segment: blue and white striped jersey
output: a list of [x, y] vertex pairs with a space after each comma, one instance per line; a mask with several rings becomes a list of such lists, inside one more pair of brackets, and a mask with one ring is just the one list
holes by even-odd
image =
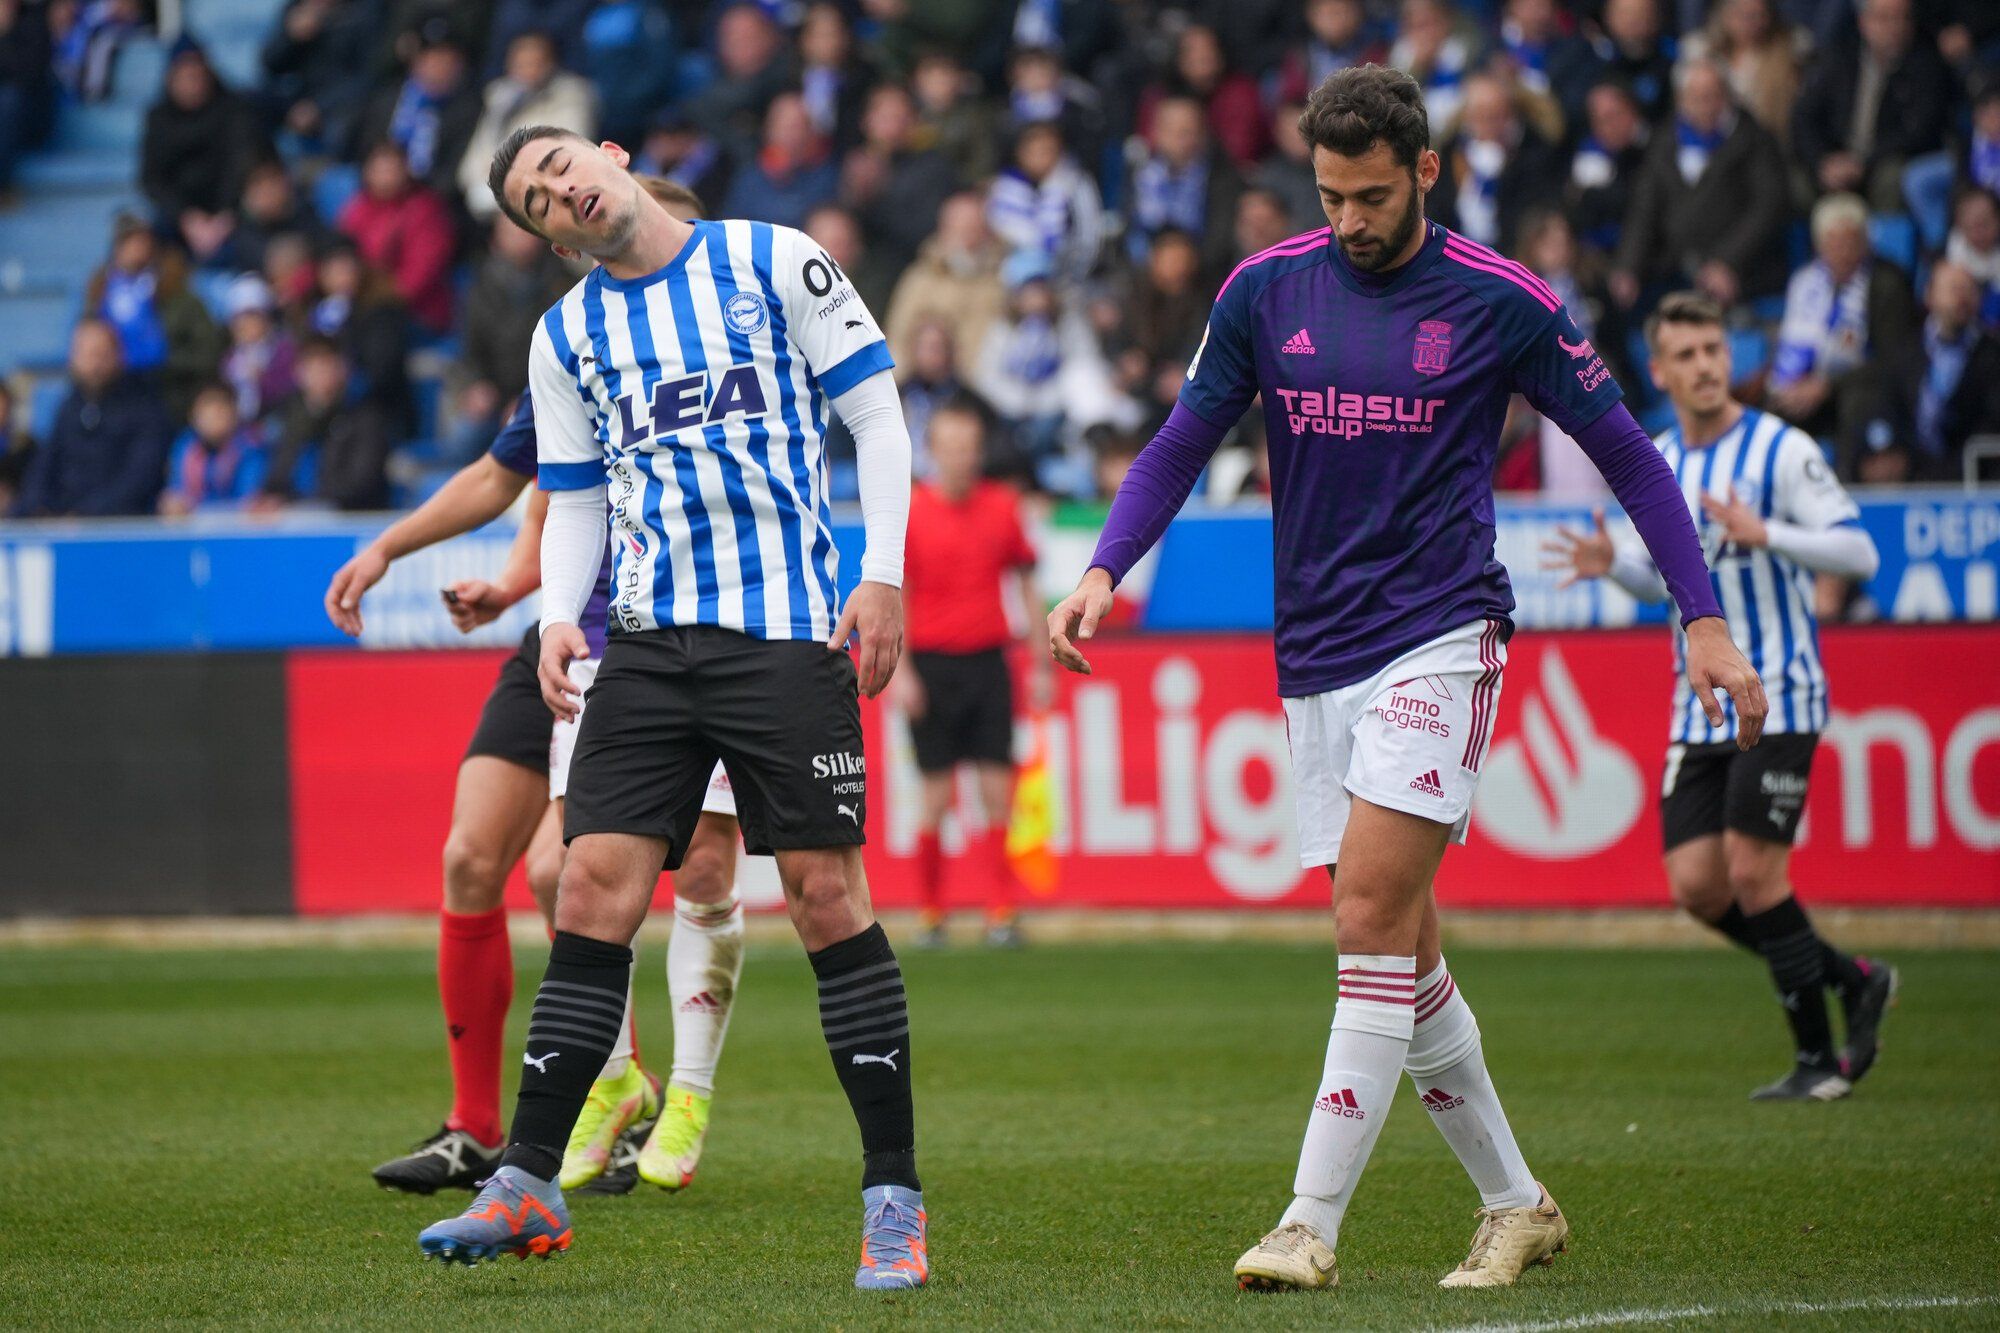
[[710, 624], [765, 639], [828, 639], [838, 618], [837, 577], [824, 449], [830, 399], [893, 364], [880, 330], [841, 268], [810, 239], [790, 228], [734, 220], [696, 223], [694, 235], [669, 265], [643, 278], [620, 280], [596, 268], [545, 315], [532, 343], [529, 381], [536, 407], [540, 486], [550, 491], [607, 485], [615, 556], [610, 614], [613, 627], [631, 632], [673, 625]]
[[[1655, 438], [1681, 485], [1703, 544], [1712, 583], [1736, 644], [1762, 678], [1770, 708], [1766, 733], [1818, 732], [1826, 727], [1829, 709], [1826, 674], [1821, 661], [1813, 603], [1814, 573], [1767, 549], [1749, 549], [1723, 539], [1721, 528], [1704, 514], [1700, 498], [1705, 493], [1726, 501], [1732, 492], [1764, 517], [1816, 530], [1859, 521], [1859, 509], [1832, 474], [1813, 438], [1773, 415], [1747, 408], [1736, 425], [1708, 448], [1685, 448], [1677, 425]], [[1736, 725], [1733, 704], [1723, 695], [1724, 723], [1710, 725], [1685, 677], [1686, 633], [1676, 624], [1674, 631], [1676, 685], [1670, 734], [1672, 743], [1703, 744], [1734, 740]]]

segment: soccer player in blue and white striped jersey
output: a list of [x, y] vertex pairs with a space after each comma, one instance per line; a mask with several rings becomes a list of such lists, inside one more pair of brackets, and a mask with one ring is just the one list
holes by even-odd
[[[1892, 967], [1839, 953], [1820, 937], [1793, 895], [1788, 866], [1818, 739], [1828, 722], [1828, 690], [1813, 608], [1816, 576], [1871, 577], [1879, 560], [1854, 503], [1830, 472], [1814, 439], [1774, 415], [1745, 407], [1730, 396], [1731, 362], [1720, 308], [1703, 296], [1685, 292], [1665, 298], [1646, 326], [1653, 380], [1672, 400], [1678, 422], [1655, 440], [1679, 481], [1703, 541], [1715, 593], [1736, 643], [1763, 679], [1770, 707], [1759, 746], [1739, 752], [1733, 703], [1719, 724], [1705, 717], [1683, 679], [1675, 686], [1661, 803], [1667, 874], [1675, 898], [1690, 914], [1767, 960], [1798, 1051], [1792, 1073], [1752, 1094], [1758, 1100], [1829, 1100], [1844, 1096], [1875, 1059], [1879, 1023], [1896, 984]], [[1611, 537], [1598, 514], [1594, 533], [1565, 532], [1548, 549], [1571, 578], [1607, 576], [1644, 601], [1664, 600], [1666, 586], [1639, 545]], [[1835, 1050], [1823, 989], [1839, 994], [1848, 1024], [1845, 1051]], [[1675, 671], [1684, 667], [1685, 635], [1675, 628]]]
[[[823, 1033], [862, 1133], [864, 1224], [858, 1287], [916, 1287], [928, 1279], [924, 1212], [915, 1163], [908, 1013], [898, 961], [871, 909], [861, 862], [867, 783], [857, 696], [886, 686], [902, 649], [902, 556], [911, 450], [883, 336], [840, 266], [800, 232], [753, 222], [681, 222], [643, 191], [621, 147], [540, 125], [516, 131], [495, 153], [488, 181], [502, 209], [566, 256], [587, 255], [598, 265], [542, 319], [529, 354], [542, 488], [551, 494], [543, 541], [542, 694], [559, 719], [578, 712], [569, 665], [589, 652], [577, 624], [607, 539], [614, 539], [610, 631], [571, 762], [564, 833], [569, 848], [559, 888], [551, 958], [531, 1016], [520, 1095], [501, 1167], [468, 1212], [422, 1232], [424, 1252], [451, 1260], [567, 1248], [569, 1217], [556, 1180], [567, 1138], [617, 1030], [632, 950], [660, 866], [680, 865], [715, 761], [728, 769], [747, 850], [776, 857], [788, 904], [817, 976]], [[823, 443], [832, 412], [855, 436], [866, 543], [858, 588], [840, 604]], [[859, 641], [859, 667], [845, 652], [850, 635]]]

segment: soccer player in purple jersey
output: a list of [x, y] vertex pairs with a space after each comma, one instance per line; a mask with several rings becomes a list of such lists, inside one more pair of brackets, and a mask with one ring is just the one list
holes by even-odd
[[1735, 701], [1742, 747], [1754, 745], [1767, 709], [1760, 680], [1729, 639], [1685, 502], [1659, 452], [1621, 404], [1618, 386], [1555, 296], [1524, 268], [1425, 219], [1424, 198], [1440, 171], [1418, 85], [1405, 74], [1368, 64], [1331, 75], [1313, 94], [1300, 121], [1330, 225], [1249, 257], [1224, 281], [1172, 415], [1127, 474], [1082, 584], [1049, 615], [1052, 653], [1071, 671], [1090, 671], [1075, 642], [1091, 638], [1119, 580], [1163, 533], [1222, 437], [1260, 393], [1268, 435], [1275, 539], [1276, 657], [1295, 770], [1302, 864], [1329, 868], [1339, 948], [1337, 1005], [1289, 1205], [1278, 1225], [1236, 1263], [1239, 1285], [1267, 1290], [1334, 1286], [1337, 1231], [1404, 1071], [1477, 1188], [1484, 1204], [1469, 1256], [1441, 1285], [1502, 1287], [1564, 1248], [1569, 1224], [1525, 1164], [1484, 1065], [1477, 1025], [1442, 960], [1432, 880], [1448, 842], [1461, 840], [1498, 704], [1514, 600], [1495, 554], [1491, 478], [1507, 401], [1517, 391], [1578, 440], [1605, 476], [1655, 560], [1687, 626], [1687, 675], [1708, 716], [1720, 722], [1719, 689]]

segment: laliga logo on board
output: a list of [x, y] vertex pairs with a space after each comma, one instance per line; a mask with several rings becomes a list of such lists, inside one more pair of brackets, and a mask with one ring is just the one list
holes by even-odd
[[1521, 707], [1521, 733], [1493, 745], [1474, 802], [1481, 833], [1510, 851], [1543, 860], [1573, 859], [1602, 851], [1622, 839], [1640, 815], [1644, 788], [1638, 768], [1622, 748], [1599, 734], [1560, 652], [1551, 646], [1541, 656], [1540, 690], [1529, 694]]

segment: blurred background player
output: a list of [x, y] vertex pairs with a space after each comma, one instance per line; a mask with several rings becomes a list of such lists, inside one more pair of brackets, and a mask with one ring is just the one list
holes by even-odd
[[[460, 768], [447, 847], [438, 969], [453, 1080], [453, 1109], [437, 1133], [373, 1172], [383, 1186], [423, 1194], [447, 1187], [472, 1188], [496, 1167], [504, 1132], [500, 1119], [501, 1047], [515, 979], [502, 896], [511, 868], [526, 855], [529, 888], [550, 923], [563, 856], [561, 813], [577, 725], [555, 723], [535, 681], [541, 631], [535, 626], [500, 671]], [[733, 890], [738, 841], [733, 798], [720, 765], [711, 778], [695, 840], [676, 878], [676, 928], [668, 946], [667, 967], [675, 1030], [675, 1068], [664, 1096], [636, 1059], [636, 1022], [629, 1003], [617, 1044], [588, 1100], [564, 1159], [565, 1182], [618, 1193], [631, 1189], [637, 1175], [671, 1190], [693, 1178], [708, 1121], [714, 1074], [742, 966], [742, 914]], [[361, 599], [397, 559], [493, 521], [513, 504], [536, 473], [533, 405], [526, 394], [487, 453], [460, 471], [430, 500], [386, 530], [337, 572], [325, 596], [329, 618], [350, 636], [362, 633]], [[445, 592], [446, 607], [462, 632], [490, 622], [540, 586], [539, 535], [547, 498], [535, 495], [500, 578], [457, 582]], [[681, 217], [701, 215], [691, 192], [668, 181], [646, 178], [647, 190]], [[609, 561], [599, 573], [590, 627], [602, 645]], [[577, 665], [587, 685], [595, 659]]]
[[[1777, 417], [1742, 405], [1729, 392], [1733, 371], [1722, 309], [1705, 296], [1684, 291], [1667, 296], [1645, 324], [1652, 379], [1673, 403], [1677, 423], [1655, 441], [1681, 484], [1704, 543], [1713, 587], [1738, 645], [1766, 681], [1771, 710], [1756, 748], [1738, 750], [1733, 706], [1720, 724], [1703, 718], [1681, 674], [1686, 652], [1684, 634], [1674, 634], [1676, 686], [1661, 798], [1666, 870], [1673, 897], [1690, 915], [1765, 959], [1794, 1039], [1797, 1064], [1786, 1076], [1751, 1093], [1753, 1100], [1832, 1100], [1845, 1096], [1876, 1060], [1880, 1023], [1898, 982], [1894, 968], [1841, 953], [1821, 938], [1794, 895], [1789, 876], [1791, 850], [1806, 801], [1812, 758], [1829, 716], [1827, 677], [1818, 650], [1814, 576], [1862, 581], [1874, 575], [1879, 557], [1855, 504], [1831, 473], [1814, 439]], [[1643, 548], [1609, 535], [1600, 509], [1592, 533], [1561, 530], [1547, 567], [1569, 569], [1567, 581], [1608, 576], [1641, 600], [1660, 602], [1668, 592]], [[1830, 986], [1842, 1001], [1848, 1031], [1845, 1049], [1836, 1052], [1823, 991]]]
[[1055, 657], [1075, 672], [1090, 668], [1071, 640], [1091, 637], [1121, 577], [1158, 541], [1222, 438], [1261, 392], [1269, 446], [1275, 545], [1276, 659], [1295, 776], [1301, 862], [1330, 872], [1339, 957], [1333, 1025], [1288, 1207], [1281, 1222], [1236, 1262], [1238, 1284], [1263, 1290], [1335, 1286], [1337, 1233], [1392, 1101], [1398, 1072], [1407, 1072], [1483, 1199], [1469, 1257], [1441, 1286], [1503, 1287], [1565, 1248], [1569, 1223], [1528, 1168], [1485, 1067], [1476, 1021], [1443, 964], [1432, 881], [1448, 843], [1462, 840], [1497, 706], [1514, 601], [1504, 568], [1495, 558], [1491, 478], [1507, 402], [1518, 391], [1580, 444], [1632, 516], [1688, 624], [1687, 672], [1712, 719], [1722, 719], [1714, 688], [1739, 699], [1741, 744], [1754, 744], [1764, 702], [1756, 676], [1729, 638], [1674, 478], [1623, 403], [1620, 388], [1553, 293], [1527, 270], [1425, 218], [1425, 196], [1440, 178], [1421, 91], [1410, 75], [1369, 64], [1332, 74], [1313, 92], [1300, 122], [1329, 226], [1250, 256], [1224, 282], [1172, 413], [1121, 483], [1089, 571], [1048, 620]]
[[[1037, 624], [1036, 554], [1025, 535], [1017, 492], [1003, 483], [983, 479], [987, 420], [981, 405], [964, 397], [941, 404], [931, 415], [926, 436], [933, 468], [929, 480], [913, 485], [905, 557], [908, 654], [896, 677], [901, 704], [908, 717], [923, 788], [917, 851], [924, 945], [943, 945], [947, 910], [941, 824], [953, 804], [958, 768], [969, 765], [975, 773], [983, 826], [966, 829], [960, 883], [985, 896], [987, 944], [1013, 947], [1021, 942], [1015, 903], [1018, 886], [1005, 849], [1014, 789], [1014, 687], [1006, 650], [1018, 636], [1009, 626], [1005, 584], [1015, 580], [1027, 627]], [[1047, 703], [1052, 668], [1045, 652], [1027, 653], [1036, 700]]]

